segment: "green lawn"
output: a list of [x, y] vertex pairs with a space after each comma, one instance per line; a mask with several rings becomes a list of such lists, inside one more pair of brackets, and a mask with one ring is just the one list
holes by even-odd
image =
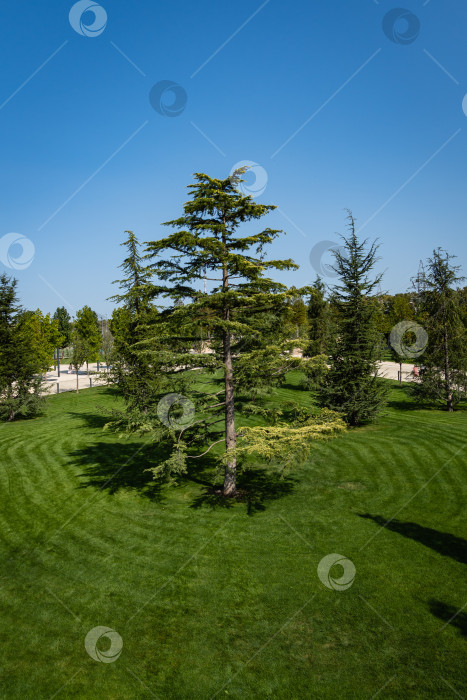
[[[157, 448], [119, 440], [101, 430], [104, 421], [98, 406], [114, 406], [114, 397], [103, 388], [49, 397], [44, 417], [0, 426], [1, 609], [0, 696], [7, 698], [281, 698], [453, 698], [466, 696], [465, 658], [467, 627], [467, 607], [446, 624], [467, 602], [467, 528], [465, 519], [467, 410], [450, 415], [440, 411], [417, 409], [407, 397], [407, 387], [394, 384], [388, 413], [377, 425], [355, 431], [315, 448], [309, 461], [283, 481], [262, 470], [246, 473], [242, 482], [250, 498], [227, 507], [214, 503], [206, 488], [213, 474], [209, 464], [177, 489], [157, 489], [143, 470], [157, 458]], [[343, 592], [326, 588], [317, 577], [318, 562], [330, 552], [348, 556], [357, 568], [353, 585]], [[84, 650], [85, 635], [96, 626], [112, 627], [123, 639], [122, 655], [113, 663], [98, 663]], [[310, 401], [310, 395], [298, 389], [296, 375], [274, 398]], [[342, 571], [337, 565], [332, 571], [337, 578]]]

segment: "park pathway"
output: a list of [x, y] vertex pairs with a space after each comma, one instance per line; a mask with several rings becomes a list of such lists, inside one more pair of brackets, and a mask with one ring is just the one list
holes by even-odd
[[[59, 378], [57, 369], [48, 372], [43, 383], [43, 394], [48, 395], [76, 390], [76, 372], [68, 373], [68, 365], [61, 365], [60, 376]], [[84, 367], [80, 370], [78, 376], [78, 384], [79, 390], [105, 385], [105, 380], [99, 375], [106, 370], [105, 364], [100, 363], [98, 372], [97, 367], [97, 363], [89, 363], [89, 375]], [[380, 364], [380, 375], [386, 378], [396, 380], [398, 379], [399, 363], [385, 361]], [[402, 382], [414, 381], [412, 373], [413, 368], [413, 364], [402, 364]]]

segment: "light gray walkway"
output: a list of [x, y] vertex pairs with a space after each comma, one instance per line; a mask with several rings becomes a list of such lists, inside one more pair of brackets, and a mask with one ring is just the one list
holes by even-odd
[[[46, 395], [76, 390], [76, 372], [68, 372], [69, 365], [61, 365], [59, 378], [58, 374], [58, 370], [52, 370], [47, 373], [46, 378], [43, 383], [43, 394]], [[85, 365], [80, 370], [78, 376], [78, 386], [79, 390], [102, 385], [106, 383], [99, 379], [100, 372], [105, 372], [106, 367], [101, 362], [99, 366], [99, 374], [97, 373], [97, 363], [89, 363], [89, 375], [87, 374]], [[59, 392], [57, 389], [57, 382], [59, 386]]]
[[[400, 368], [398, 363], [390, 362], [381, 362], [380, 365], [380, 375], [386, 378], [397, 380], [398, 378], [398, 373]], [[409, 382], [414, 380], [414, 376], [412, 373], [414, 368], [414, 364], [402, 363], [402, 381], [409, 381]]]
[[[60, 378], [56, 369], [47, 372], [47, 378], [43, 383], [43, 394], [46, 395], [76, 390], [76, 372], [70, 373], [68, 370], [68, 365], [61, 366]], [[97, 363], [89, 363], [89, 375], [87, 374], [85, 366], [80, 371], [78, 377], [78, 382], [79, 390], [104, 385], [106, 382], [99, 378], [100, 372], [105, 372], [106, 366], [100, 362], [99, 371], [99, 375], [97, 372]], [[386, 378], [396, 380], [398, 380], [399, 364], [392, 362], [382, 362], [380, 365], [380, 375]], [[402, 364], [402, 381], [413, 381], [413, 364]], [[59, 386], [59, 391], [57, 391], [57, 382]]]

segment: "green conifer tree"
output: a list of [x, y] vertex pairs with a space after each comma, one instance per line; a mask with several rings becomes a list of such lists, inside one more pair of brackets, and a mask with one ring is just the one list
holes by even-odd
[[433, 251], [433, 256], [429, 258], [426, 266], [422, 265], [414, 283], [417, 290], [417, 299], [418, 311], [427, 335], [427, 346], [421, 357], [421, 367], [419, 379], [413, 385], [413, 391], [416, 397], [422, 400], [429, 400], [443, 403], [448, 412], [452, 412], [456, 404], [467, 397], [466, 385], [467, 367], [467, 333], [465, 312], [462, 307], [462, 290], [456, 288], [457, 283], [465, 279], [459, 273], [460, 267], [453, 264], [454, 256], [439, 248]]
[[370, 276], [377, 260], [376, 254], [378, 246], [373, 242], [367, 250], [367, 241], [359, 241], [356, 233], [354, 217], [349, 210], [347, 219], [349, 232], [347, 237], [343, 236], [343, 248], [334, 250], [335, 262], [334, 268], [340, 278], [333, 290], [332, 303], [336, 311], [337, 333], [329, 360], [330, 368], [325, 377], [320, 393], [320, 401], [322, 405], [344, 414], [346, 422], [351, 426], [357, 426], [375, 419], [384, 407], [388, 390], [378, 375], [378, 363], [381, 358], [382, 346], [382, 336], [378, 327], [379, 304], [373, 293], [380, 283], [382, 275]]
[[[284, 445], [290, 460], [293, 450], [306, 452], [314, 438], [323, 438], [343, 429], [342, 422], [332, 414], [302, 417], [297, 425], [276, 425], [265, 431], [259, 427], [237, 431], [235, 421], [236, 411], [256, 413], [265, 417], [269, 414], [260, 401], [274, 385], [282, 382], [288, 369], [300, 365], [301, 359], [291, 357], [290, 351], [298, 342], [286, 334], [283, 319], [292, 302], [308, 290], [290, 290], [266, 276], [267, 271], [293, 269], [297, 267], [291, 260], [266, 260], [266, 248], [283, 232], [269, 228], [241, 236], [238, 228], [245, 223], [258, 220], [276, 207], [260, 204], [236, 189], [243, 175], [243, 168], [227, 179], [216, 179], [200, 173], [195, 174], [195, 184], [189, 185], [191, 199], [185, 204], [183, 216], [165, 224], [174, 230], [168, 237], [148, 243], [148, 257], [153, 260], [151, 268], [160, 281], [153, 291], [172, 303], [160, 313], [159, 351], [153, 351], [153, 362], [163, 362], [165, 377], [183, 378], [185, 392], [196, 407], [197, 419], [177, 433], [173, 458], [157, 469], [156, 474], [164, 469], [184, 471], [187, 459], [195, 459], [207, 454], [218, 442], [224, 445], [224, 496], [231, 497], [237, 494], [237, 456], [256, 454], [268, 458], [273, 454], [284, 454]], [[202, 367], [221, 371], [223, 384], [217, 392], [204, 392], [193, 384], [195, 373], [187, 370]], [[194, 343], [199, 337], [201, 328], [208, 336], [210, 353], [192, 353]], [[211, 286], [209, 293], [204, 293], [204, 282]]]

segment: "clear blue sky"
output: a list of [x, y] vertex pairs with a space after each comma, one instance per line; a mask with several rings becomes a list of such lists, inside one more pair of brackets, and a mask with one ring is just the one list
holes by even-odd
[[[335, 231], [345, 231], [344, 208], [351, 208], [366, 236], [381, 239], [381, 269], [386, 269], [384, 289], [405, 292], [421, 258], [426, 258], [438, 244], [448, 249], [466, 269], [466, 186], [467, 94], [467, 5], [459, 0], [401, 0], [410, 13], [389, 24], [389, 39], [382, 29], [383, 18], [395, 5], [387, 0], [278, 1], [238, 0], [233, 3], [206, 1], [101, 0], [108, 22], [96, 37], [78, 33], [95, 20], [89, 10], [71, 26], [68, 14], [74, 2], [18, 0], [2, 4], [0, 27], [3, 57], [0, 102], [2, 153], [1, 186], [2, 198], [0, 238], [13, 231], [31, 240], [36, 250], [31, 264], [19, 270], [0, 266], [19, 279], [21, 300], [26, 307], [51, 311], [64, 303], [72, 312], [87, 303], [100, 313], [109, 313], [113, 305], [105, 299], [117, 290], [110, 284], [118, 275], [124, 229], [133, 229], [143, 242], [168, 233], [159, 224], [180, 214], [193, 171], [225, 178], [236, 163], [247, 160], [257, 163], [267, 172], [267, 187], [257, 201], [276, 204], [280, 209], [263, 221], [288, 233], [274, 245], [273, 257], [292, 257], [300, 266], [299, 272], [283, 274], [282, 280], [298, 286], [312, 281], [316, 275], [309, 259], [311, 249], [322, 240], [337, 240]], [[179, 84], [187, 94], [186, 106], [176, 118], [158, 114], [148, 98], [154, 84], [166, 80]], [[19, 244], [11, 244], [10, 260], [22, 252]], [[170, 105], [170, 93], [164, 93], [161, 104]], [[102, 10], [94, 28], [102, 29]]]

